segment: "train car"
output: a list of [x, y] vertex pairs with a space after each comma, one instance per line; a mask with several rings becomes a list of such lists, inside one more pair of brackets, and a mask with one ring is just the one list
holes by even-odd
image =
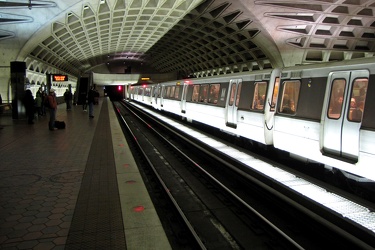
[[[148, 86], [150, 91], [138, 90], [141, 94], [133, 99], [161, 110], [176, 114], [189, 121], [195, 121], [214, 127], [238, 137], [246, 138], [263, 145], [272, 145], [276, 148], [288, 152], [292, 157], [307, 161], [317, 162], [323, 164], [328, 168], [340, 169], [346, 172], [375, 181], [375, 172], [371, 167], [371, 161], [375, 159], [375, 120], [373, 115], [375, 106], [375, 64], [371, 58], [354, 61], [346, 61], [269, 70], [233, 74], [229, 75], [185, 80], [181, 82], [175, 81]], [[150, 98], [143, 98], [144, 93], [150, 93]], [[140, 90], [146, 87], [138, 86]], [[367, 179], [357, 178], [362, 181]]]
[[217, 76], [205, 78], [191, 79], [186, 80], [181, 83], [172, 82], [162, 83], [162, 93], [160, 99], [162, 105], [161, 109], [179, 115], [188, 121], [194, 121], [209, 125], [231, 134], [241, 136], [258, 142], [262, 144], [272, 145], [273, 141], [272, 129], [273, 119], [275, 108], [271, 108], [273, 102], [265, 102], [267, 96], [272, 95], [273, 87], [278, 80], [279, 70], [265, 70], [250, 74], [248, 73], [240, 73], [227, 76]]
[[[355, 175], [375, 180], [375, 173], [371, 166], [371, 161], [375, 159], [375, 132], [374, 105], [375, 89], [375, 65], [372, 58], [363, 60], [329, 63], [312, 66], [297, 67], [283, 70], [281, 81], [278, 106], [274, 124], [274, 146], [288, 152], [293, 156], [300, 157], [323, 164], [328, 168], [336, 168]], [[293, 105], [292, 111], [288, 110]], [[362, 177], [357, 179], [363, 181]]]
[[131, 85], [128, 91], [128, 98], [153, 107], [154, 108], [160, 110], [162, 105], [161, 105], [160, 101], [161, 97], [161, 90], [162, 86], [160, 84], [151, 82], [143, 82], [137, 84]]

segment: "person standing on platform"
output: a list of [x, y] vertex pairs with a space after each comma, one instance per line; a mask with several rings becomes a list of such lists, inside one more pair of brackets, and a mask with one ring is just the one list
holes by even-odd
[[38, 116], [42, 116], [43, 115], [42, 112], [42, 105], [43, 107], [42, 102], [43, 104], [42, 99], [42, 92], [41, 87], [40, 87], [37, 92], [36, 94], [35, 101], [35, 105], [37, 110]]
[[25, 92], [24, 100], [23, 101], [25, 106], [26, 112], [26, 114], [28, 118], [28, 124], [34, 124], [33, 120], [34, 118], [35, 108], [34, 110], [35, 105], [35, 101], [31, 91], [30, 89], [27, 89]]
[[78, 92], [76, 90], [73, 95], [73, 105], [77, 105], [78, 96]]
[[49, 130], [53, 131], [54, 129], [55, 131], [55, 123], [57, 107], [57, 102], [55, 94], [55, 90], [52, 88], [51, 88], [48, 95], [46, 100], [48, 108], [49, 108], [50, 115], [49, 126]]
[[89, 118], [94, 118], [94, 108], [95, 94], [96, 90], [95, 92], [95, 88], [96, 87], [92, 86], [89, 91], [88, 93], [88, 97], [89, 113]]
[[71, 91], [70, 93], [69, 89], [66, 89], [65, 93], [64, 94], [64, 99], [66, 103], [66, 110], [71, 110], [72, 102], [73, 97]]
[[42, 93], [42, 108], [41, 106], [42, 111], [42, 115], [45, 116], [46, 114], [46, 106], [44, 104], [46, 103], [47, 95], [45, 90], [43, 90]]
[[[4, 113], [3, 112], [3, 107], [1, 107], [2, 105], [2, 97], [0, 93], [0, 114]], [[2, 128], [2, 127], [1, 126], [1, 128]]]
[[86, 96], [82, 96], [82, 103], [83, 111], [86, 112], [87, 112], [87, 97]]
[[[3, 112], [3, 107], [1, 107], [2, 103], [2, 97], [0, 93], [0, 114], [4, 113]], [[3, 129], [4, 127], [0, 125], [0, 129]]]

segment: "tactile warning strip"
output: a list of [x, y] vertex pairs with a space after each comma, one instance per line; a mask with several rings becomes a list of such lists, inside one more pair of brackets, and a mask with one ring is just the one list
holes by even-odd
[[103, 105], [97, 122], [97, 126], [88, 158], [79, 193], [66, 244], [65, 249], [126, 249], [125, 236], [123, 225], [120, 201], [113, 152], [112, 140], [110, 128], [108, 120], [108, 105]]

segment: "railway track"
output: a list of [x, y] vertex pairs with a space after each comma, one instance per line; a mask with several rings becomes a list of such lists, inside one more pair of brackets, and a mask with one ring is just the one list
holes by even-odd
[[218, 151], [216, 143], [212, 140], [211, 147], [203, 144], [199, 140], [168, 125], [131, 105], [124, 103], [114, 103], [128, 140], [132, 147], [149, 188], [150, 194], [171, 242], [173, 248], [184, 249], [313, 249], [333, 248], [348, 249], [360, 248], [364, 249], [374, 247], [370, 232], [363, 232], [356, 226], [344, 220], [335, 225], [337, 219], [313, 202], [306, 201], [304, 197], [289, 191], [275, 182], [266, 179], [257, 172], [250, 173], [234, 156], [230, 157]]

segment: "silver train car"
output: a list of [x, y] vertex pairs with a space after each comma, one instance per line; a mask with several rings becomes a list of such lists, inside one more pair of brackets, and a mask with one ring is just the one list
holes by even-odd
[[194, 121], [214, 127], [238, 137], [246, 138], [262, 145], [271, 145], [276, 148], [288, 152], [292, 157], [311, 162], [324, 164], [326, 168], [342, 170], [347, 175], [359, 181], [375, 181], [375, 125], [375, 63], [373, 58], [366, 59], [327, 63], [323, 64], [298, 66], [288, 68], [239, 73], [221, 76], [217, 76], [134, 86], [128, 90], [128, 98], [142, 103], [180, 116], [190, 122]]

